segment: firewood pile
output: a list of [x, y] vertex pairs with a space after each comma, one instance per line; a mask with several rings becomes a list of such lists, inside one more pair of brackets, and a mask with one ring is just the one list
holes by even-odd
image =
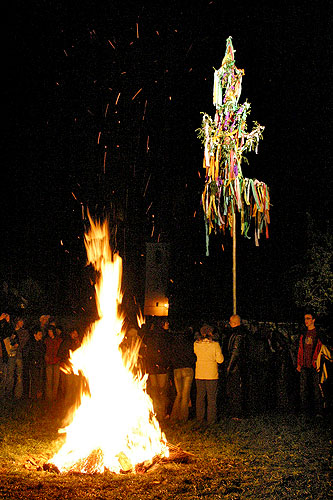
[[145, 462], [136, 466], [135, 471], [136, 473], [140, 473], [151, 472], [156, 471], [161, 464], [170, 463], [189, 463], [193, 459], [194, 455], [181, 449], [179, 445], [173, 445], [168, 442], [169, 452], [169, 457], [163, 457], [157, 456], [152, 460], [148, 462]]
[[[125, 474], [133, 472], [140, 474], [156, 471], [161, 464], [172, 463], [188, 463], [192, 460], [194, 455], [181, 449], [180, 445], [173, 445], [168, 442], [169, 452], [169, 456], [167, 457], [156, 456], [152, 459], [136, 465], [134, 471], [132, 465], [125, 454], [121, 453], [117, 456], [121, 467], [121, 473]], [[75, 464], [67, 473], [79, 473], [94, 474], [100, 471], [103, 460], [103, 453], [99, 450], [94, 450], [89, 456], [75, 463]], [[53, 473], [61, 473], [55, 465], [48, 461], [46, 456], [43, 455], [38, 457], [29, 457], [25, 462], [24, 467], [29, 470], [45, 471]], [[111, 473], [106, 467], [104, 471], [106, 473]]]

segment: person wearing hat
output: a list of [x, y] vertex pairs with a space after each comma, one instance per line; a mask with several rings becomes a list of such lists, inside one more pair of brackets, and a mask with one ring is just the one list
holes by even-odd
[[197, 358], [195, 367], [196, 395], [196, 418], [199, 423], [203, 423], [204, 421], [206, 407], [205, 400], [207, 396], [207, 423], [212, 424], [216, 421], [217, 409], [216, 401], [217, 397], [218, 381], [218, 364], [223, 363], [224, 359], [220, 345], [217, 341], [213, 339], [213, 332], [214, 328], [208, 324], [204, 324], [201, 328], [198, 338], [194, 343], [194, 352]]

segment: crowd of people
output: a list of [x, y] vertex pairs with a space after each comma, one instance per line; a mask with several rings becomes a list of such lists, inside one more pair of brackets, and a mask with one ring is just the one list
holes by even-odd
[[69, 363], [70, 351], [74, 351], [82, 344], [77, 328], [70, 328], [66, 331], [49, 315], [43, 315], [32, 325], [26, 326], [23, 318], [19, 316], [13, 318], [7, 313], [1, 313], [0, 318], [0, 399], [9, 401], [29, 398], [33, 401], [44, 400], [51, 405], [61, 398], [69, 407], [75, 404], [79, 396], [80, 377], [73, 374]]
[[[307, 312], [304, 318], [306, 330], [299, 333], [296, 355], [294, 359], [286, 337], [277, 331], [268, 333], [262, 342], [255, 342], [255, 338], [238, 315], [232, 315], [227, 325], [212, 325], [204, 321], [197, 327], [171, 328], [167, 318], [151, 317], [141, 328], [133, 324], [128, 326], [121, 346], [123, 353], [135, 352], [131, 369], [148, 374], [147, 390], [152, 399], [155, 412], [159, 420], [183, 423], [192, 418], [197, 420], [198, 425], [215, 423], [222, 415], [238, 420], [258, 411], [299, 411], [322, 416], [326, 408], [331, 412], [332, 358], [331, 346], [321, 340], [315, 326], [316, 318], [314, 314]], [[44, 400], [51, 404], [61, 400], [69, 407], [78, 403], [83, 375], [74, 375], [70, 365], [70, 353], [80, 347], [82, 339], [77, 328], [70, 327], [65, 330], [50, 315], [42, 315], [36, 323], [27, 326], [22, 316], [13, 318], [7, 313], [1, 313], [0, 318], [0, 399], [13, 401], [27, 397], [33, 401]]]
[[314, 313], [306, 313], [304, 318], [305, 330], [299, 332], [297, 339], [296, 352], [294, 357], [290, 339], [277, 330], [273, 331], [250, 332], [237, 314], [231, 316], [228, 325], [224, 325], [222, 329], [217, 326], [205, 323], [197, 328], [170, 329], [168, 319], [154, 318], [137, 333], [142, 340], [140, 353], [143, 370], [149, 374], [148, 383], [148, 390], [153, 400], [156, 413], [161, 421], [168, 419], [175, 422], [183, 422], [195, 417], [199, 425], [203, 423], [211, 424], [224, 415], [237, 420], [262, 411], [300, 412], [321, 417], [332, 410], [332, 346], [323, 343], [315, 327], [316, 318]]

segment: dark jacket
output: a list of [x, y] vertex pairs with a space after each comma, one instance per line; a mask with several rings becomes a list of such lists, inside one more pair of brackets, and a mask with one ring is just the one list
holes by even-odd
[[45, 362], [45, 357], [46, 347], [44, 342], [42, 339], [38, 341], [36, 340], [34, 336], [33, 335], [29, 342], [27, 347], [29, 364], [31, 366], [37, 366], [41, 367], [44, 366]]
[[147, 332], [143, 340], [146, 346], [146, 367], [147, 373], [152, 374], [160, 374], [167, 373], [170, 369], [170, 348], [171, 338], [170, 334], [162, 329], [157, 328], [152, 331]]
[[228, 360], [229, 360], [227, 368], [229, 372], [233, 372], [236, 369], [244, 370], [245, 366], [245, 337], [246, 333], [241, 324], [239, 326], [232, 328], [232, 332], [228, 344]]
[[172, 335], [171, 346], [171, 364], [173, 369], [184, 368], [194, 368], [196, 361], [196, 356], [194, 352], [193, 340], [192, 336], [191, 336], [186, 333], [175, 333]]

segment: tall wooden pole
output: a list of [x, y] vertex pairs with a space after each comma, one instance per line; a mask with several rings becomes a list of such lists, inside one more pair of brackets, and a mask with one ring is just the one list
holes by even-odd
[[[250, 221], [255, 217], [255, 241], [258, 245], [259, 227], [261, 234], [266, 227], [266, 237], [268, 237], [269, 211], [270, 205], [268, 188], [263, 182], [243, 177], [241, 165], [245, 152], [256, 151], [264, 129], [259, 123], [255, 122], [251, 132], [247, 132], [246, 121], [247, 117], [250, 112], [250, 103], [246, 102], [240, 105], [238, 102], [241, 94], [241, 86], [244, 70], [238, 69], [235, 64], [234, 52], [231, 36], [227, 40], [225, 55], [220, 68], [214, 72], [213, 102], [216, 109], [214, 119], [206, 113], [203, 115], [202, 126], [197, 132], [205, 148], [204, 153], [205, 185], [202, 195], [202, 205], [205, 215], [205, 223], [209, 233], [230, 228], [233, 244], [233, 314], [237, 314], [236, 289], [236, 210], [240, 213], [243, 221], [242, 234], [247, 237]], [[208, 236], [206, 232], [206, 255], [208, 255]]]
[[233, 315], [237, 315], [236, 298], [236, 214], [235, 210], [236, 208], [234, 205], [233, 216], [233, 220], [232, 224], [233, 226], [232, 230], [233, 248]]

